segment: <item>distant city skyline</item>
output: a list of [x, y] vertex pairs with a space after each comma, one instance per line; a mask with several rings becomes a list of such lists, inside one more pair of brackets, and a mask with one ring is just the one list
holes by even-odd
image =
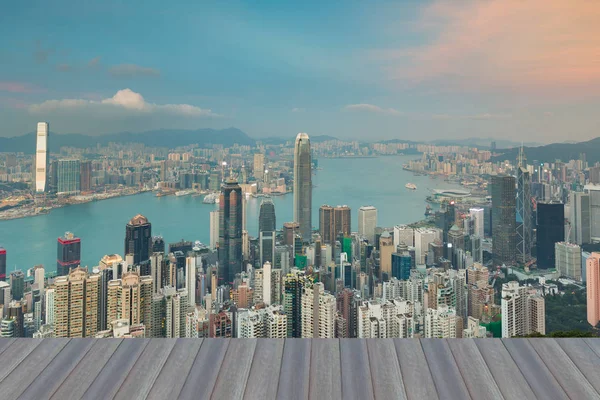
[[[62, 0], [50, 4], [12, 3], [5, 8], [0, 26], [0, 121], [0, 137], [18, 136], [32, 131], [31, 126], [40, 119], [50, 121], [54, 132], [96, 134], [156, 129], [239, 128], [253, 137], [289, 137], [300, 131], [314, 136], [325, 134], [345, 139], [430, 139], [480, 137], [543, 142], [582, 141], [598, 136], [596, 128], [600, 71], [592, 55], [598, 53], [597, 32], [600, 4], [589, 2], [572, 7], [559, 1], [453, 2], [440, 1], [408, 2], [378, 1], [376, 5], [355, 1], [325, 5], [311, 1], [287, 5], [228, 3], [171, 5], [166, 9], [156, 2], [88, 2], [76, 4]], [[137, 21], [152, 23], [151, 33]], [[550, 21], [544, 24], [531, 24], [531, 20]]]

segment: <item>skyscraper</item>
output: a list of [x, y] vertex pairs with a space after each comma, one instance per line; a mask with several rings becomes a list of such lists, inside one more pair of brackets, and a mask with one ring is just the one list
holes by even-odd
[[500, 265], [504, 264], [511, 265], [516, 261], [516, 205], [515, 178], [511, 176], [493, 176], [491, 182], [492, 190], [492, 212], [493, 230], [492, 235], [493, 239], [492, 248], [493, 257], [495, 264]]
[[259, 232], [270, 232], [276, 230], [276, 220], [275, 207], [272, 199], [268, 198], [262, 201], [260, 206], [259, 217]]
[[347, 205], [332, 207], [328, 205], [322, 205], [319, 210], [319, 231], [324, 243], [334, 245], [339, 236], [350, 236], [351, 230], [351, 210]]
[[151, 321], [153, 281], [151, 276], [139, 276], [137, 272], [125, 272], [121, 279], [116, 279], [109, 282], [107, 290], [107, 323], [109, 324], [118, 319], [124, 319], [128, 320], [130, 325], [144, 324], [147, 332], [152, 332]]
[[265, 158], [264, 154], [260, 153], [256, 153], [258, 154], [254, 154], [253, 167], [253, 171], [254, 177], [258, 180], [262, 180], [264, 177], [265, 165]]
[[309, 136], [305, 133], [299, 133], [296, 138], [295, 142], [294, 157], [294, 182], [293, 186], [294, 198], [294, 221], [300, 224], [300, 232], [304, 241], [310, 241], [312, 228], [312, 221], [311, 217], [312, 205], [312, 189], [311, 152]]
[[57, 161], [57, 193], [62, 194], [78, 194], [80, 191], [80, 178], [81, 168], [79, 160], [69, 159], [63, 159]]
[[210, 212], [210, 248], [214, 250], [217, 246], [219, 238], [219, 210], [214, 210]]
[[80, 164], [80, 192], [86, 192], [91, 190], [92, 165], [90, 161], [82, 161]]
[[582, 281], [582, 264], [581, 249], [579, 245], [566, 242], [557, 242], [555, 245], [555, 262], [557, 272], [562, 276], [578, 281]]
[[587, 317], [588, 323], [594, 327], [597, 326], [600, 321], [600, 252], [592, 252], [586, 261], [586, 273], [587, 295]]
[[306, 286], [303, 290], [301, 300], [301, 320], [302, 338], [334, 338], [335, 331], [336, 299], [333, 295], [325, 291], [323, 283], [318, 282]]
[[242, 268], [242, 189], [234, 179], [230, 178], [224, 182], [221, 188], [219, 211], [219, 240], [218, 244], [219, 276], [220, 284], [233, 283], [236, 274], [241, 272]]
[[1, 247], [0, 248], [0, 281], [5, 281], [6, 279], [6, 254], [7, 254], [5, 249]]
[[590, 195], [582, 192], [570, 192], [570, 214], [568, 217], [570, 225], [570, 237], [566, 239], [579, 245], [590, 243], [591, 239], [591, 229], [590, 206]]
[[81, 242], [80, 238], [74, 236], [74, 234], [70, 232], [66, 232], [64, 237], [59, 237], [57, 241], [57, 276], [64, 276], [69, 274], [70, 269], [80, 266], [81, 252]]
[[149, 261], [152, 248], [152, 241], [151, 224], [145, 216], [138, 214], [130, 220], [126, 227], [125, 248], [124, 255], [133, 254], [133, 264], [138, 265], [144, 262]]
[[49, 126], [47, 122], [39, 122], [37, 126], [36, 158], [36, 167], [35, 178], [36, 184], [35, 188], [37, 193], [42, 193], [47, 190], [48, 178], [49, 148], [48, 150]]
[[530, 176], [527, 167], [527, 162], [523, 148], [521, 145], [517, 161], [518, 165], [517, 170], [516, 214], [517, 239], [517, 253], [519, 262], [525, 264], [531, 257], [532, 229], [532, 208], [530, 188]]
[[483, 208], [469, 208], [469, 213], [474, 222], [474, 227], [473, 234], [483, 239], [485, 236], [485, 228], [484, 221], [485, 217]]
[[375, 237], [375, 229], [377, 225], [377, 209], [373, 206], [361, 206], [358, 211], [358, 233], [369, 241], [369, 243], [374, 243]]
[[20, 300], [23, 298], [24, 290], [24, 273], [19, 270], [10, 273], [10, 287], [11, 295], [14, 300]]
[[94, 337], [98, 331], [99, 322], [98, 315], [100, 276], [96, 274], [89, 275], [85, 269], [79, 267], [70, 271], [68, 276], [57, 277], [54, 282], [54, 329], [55, 337]]
[[564, 204], [560, 203], [537, 203], [537, 227], [536, 234], [537, 266], [542, 269], [555, 268], [555, 243], [564, 241]]

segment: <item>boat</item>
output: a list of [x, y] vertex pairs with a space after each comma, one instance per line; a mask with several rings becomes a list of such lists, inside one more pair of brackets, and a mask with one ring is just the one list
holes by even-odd
[[189, 190], [185, 190], [177, 191], [175, 194], [177, 197], [190, 195], [196, 191], [192, 189]]
[[434, 214], [432, 210], [432, 208], [428, 203], [426, 206], [425, 214], [424, 212], [425, 217], [428, 217]]
[[407, 183], [405, 186], [405, 188], [412, 190], [416, 190], [417, 188], [417, 186], [413, 183]]

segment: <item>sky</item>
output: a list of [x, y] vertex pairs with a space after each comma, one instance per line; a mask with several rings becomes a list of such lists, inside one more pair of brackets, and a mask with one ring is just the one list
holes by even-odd
[[33, 0], [4, 3], [0, 17], [0, 136], [17, 136], [34, 130], [37, 121], [49, 121], [52, 132], [97, 135], [126, 131], [136, 132], [164, 128], [216, 128], [237, 127], [253, 137], [293, 137], [298, 132], [349, 139], [392, 139], [423, 140], [479, 137], [543, 143], [587, 140], [600, 135], [600, 2], [591, 0], [572, 2], [566, 0], [340, 1], [196, 1]]

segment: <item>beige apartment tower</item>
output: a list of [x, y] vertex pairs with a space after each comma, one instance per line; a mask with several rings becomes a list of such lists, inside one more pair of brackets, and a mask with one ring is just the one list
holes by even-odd
[[72, 269], [68, 276], [57, 277], [54, 282], [54, 327], [55, 337], [94, 337], [98, 331], [98, 304], [100, 280], [100, 276], [95, 274], [90, 276], [85, 269], [79, 267]]

